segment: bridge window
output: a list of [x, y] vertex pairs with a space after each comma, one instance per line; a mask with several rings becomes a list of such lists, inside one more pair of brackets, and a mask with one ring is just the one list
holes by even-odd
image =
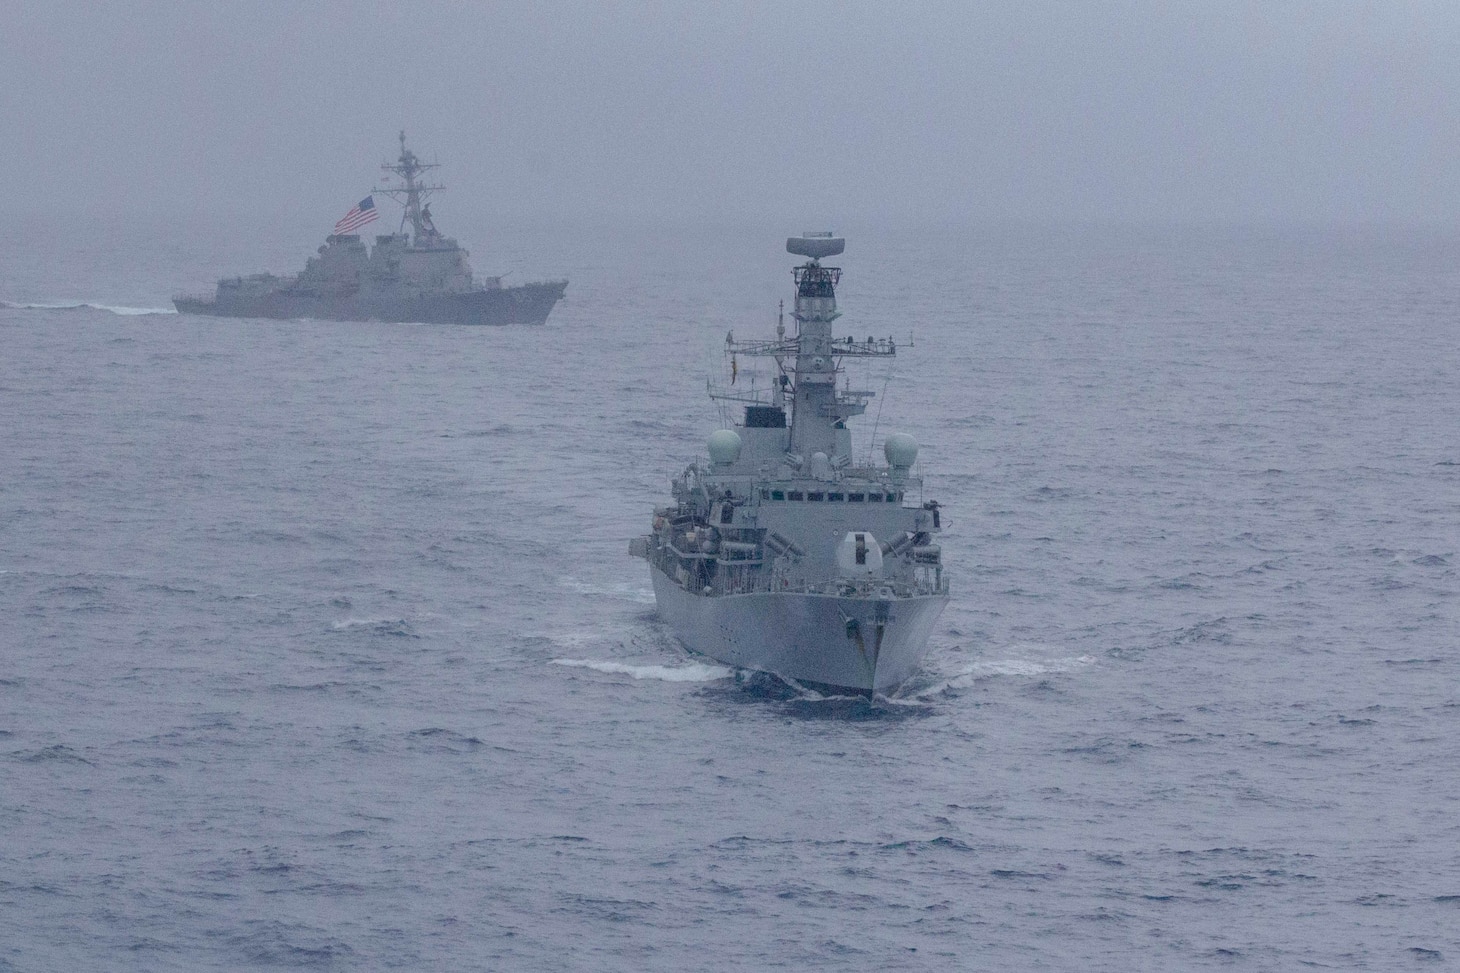
[[821, 492], [810, 492], [806, 495], [808, 501], [818, 502], [824, 500], [824, 494]]
[[843, 493], [829, 493], [826, 499], [830, 502], [839, 502], [843, 501], [844, 497]]
[[801, 491], [789, 491], [786, 498], [791, 501], [799, 501], [803, 500], [803, 495]]
[[902, 495], [900, 492], [896, 494], [888, 494], [886, 497], [886, 502], [900, 502]]
[[863, 502], [865, 498], [863, 493], [852, 493], [848, 495], [848, 502]]
[[777, 501], [782, 501], [785, 499], [785, 495], [784, 491], [778, 490], [773, 490], [770, 495], [772, 500]]
[[872, 493], [867, 495], [867, 502], [881, 502], [883, 498], [881, 493]]

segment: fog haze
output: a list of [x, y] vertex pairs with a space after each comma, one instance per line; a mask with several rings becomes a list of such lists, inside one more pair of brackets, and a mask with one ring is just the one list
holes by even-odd
[[109, 213], [190, 211], [329, 223], [372, 186], [402, 127], [423, 157], [441, 159], [454, 212], [505, 219], [856, 220], [1454, 220], [1460, 195], [1455, 163], [1460, 62], [1460, 6], [1453, 3], [1245, 2], [1215, 4], [1006, 2], [913, 4], [779, 3], [306, 4], [12, 3], [0, 9], [0, 160], [13, 182], [3, 207], [14, 212]]

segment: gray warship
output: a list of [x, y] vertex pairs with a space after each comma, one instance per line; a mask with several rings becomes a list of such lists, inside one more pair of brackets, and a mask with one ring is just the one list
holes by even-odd
[[912, 472], [919, 445], [905, 433], [886, 436], [883, 452], [888, 465], [856, 465], [847, 420], [864, 412], [873, 392], [837, 388], [845, 358], [895, 356], [895, 340], [832, 336], [840, 269], [820, 262], [844, 251], [844, 240], [825, 232], [789, 238], [786, 250], [808, 261], [795, 269], [794, 335], [787, 335], [783, 314], [773, 340], [725, 341], [734, 380], [739, 357], [773, 358], [776, 374], [769, 390], [712, 389], [712, 396], [743, 410], [743, 421], [708, 437], [708, 465], [692, 464], [672, 482], [673, 505], [655, 509], [651, 533], [630, 541], [630, 554], [647, 559], [659, 613], [690, 650], [736, 667], [770, 672], [788, 680], [873, 693], [891, 691], [908, 679], [924, 657], [933, 626], [950, 598], [936, 537], [942, 528], [939, 504], [921, 501], [922, 480]]
[[408, 148], [402, 131], [398, 162], [381, 166], [398, 177], [401, 183], [372, 190], [404, 204], [400, 227], [396, 233], [377, 236], [371, 250], [356, 232], [331, 234], [298, 275], [281, 276], [265, 273], [219, 280], [213, 297], [178, 296], [173, 300], [178, 312], [236, 318], [315, 319], [481, 325], [543, 324], [568, 285], [566, 279], [504, 287], [501, 277], [474, 278], [468, 262], [468, 252], [436, 229], [427, 199], [445, 187], [427, 183], [422, 176], [438, 165], [424, 163]]

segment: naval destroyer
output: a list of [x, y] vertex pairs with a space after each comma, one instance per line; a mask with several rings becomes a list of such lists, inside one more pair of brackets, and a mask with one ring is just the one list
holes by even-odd
[[568, 284], [563, 280], [504, 286], [501, 277], [475, 278], [468, 262], [468, 251], [436, 229], [427, 199], [445, 187], [428, 183], [424, 176], [438, 165], [424, 163], [408, 148], [402, 131], [398, 162], [381, 166], [400, 181], [372, 192], [392, 198], [404, 205], [400, 226], [396, 233], [377, 236], [371, 250], [356, 232], [331, 234], [298, 275], [281, 276], [265, 273], [219, 280], [213, 297], [179, 296], [173, 300], [178, 312], [238, 318], [316, 319], [482, 325], [543, 324]]
[[788, 239], [787, 251], [808, 261], [795, 269], [794, 334], [788, 334], [783, 316], [773, 339], [745, 341], [726, 336], [734, 381], [740, 357], [771, 358], [776, 367], [769, 391], [712, 390], [712, 395], [743, 410], [743, 421], [710, 434], [707, 464], [693, 463], [672, 481], [673, 504], [654, 510], [651, 533], [631, 540], [629, 553], [647, 559], [659, 613], [689, 649], [732, 666], [772, 672], [786, 679], [875, 693], [893, 690], [913, 673], [925, 655], [931, 630], [950, 597], [936, 536], [942, 528], [939, 504], [921, 499], [922, 479], [913, 473], [919, 445], [905, 433], [886, 436], [883, 453], [888, 465], [856, 464], [847, 420], [863, 413], [873, 393], [837, 387], [845, 359], [894, 356], [895, 340], [832, 335], [838, 314], [835, 292], [842, 271], [821, 262], [844, 251], [844, 239], [811, 233]]

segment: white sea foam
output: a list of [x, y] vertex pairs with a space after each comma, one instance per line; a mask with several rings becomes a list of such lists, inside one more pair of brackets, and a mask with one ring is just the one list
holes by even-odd
[[613, 641], [618, 644], [604, 628], [582, 628], [547, 632], [525, 633], [535, 637], [542, 638], [564, 648], [575, 649], [591, 645], [600, 645], [607, 641]]
[[178, 314], [175, 308], [138, 307], [101, 304], [93, 302], [76, 301], [74, 302], [21, 303], [11, 302], [0, 302], [0, 306], [20, 310], [68, 310], [89, 309], [100, 310], [123, 316], [134, 316], [158, 314]]
[[935, 705], [922, 698], [930, 694], [926, 692], [920, 693], [908, 697], [888, 696], [878, 692], [873, 699], [877, 705], [886, 705], [915, 708], [925, 708]]
[[856, 700], [866, 698], [859, 695], [831, 694], [831, 696], [805, 686], [796, 680], [778, 673], [772, 673], [785, 684], [797, 692], [799, 700], [805, 702], [822, 702]]
[[581, 594], [603, 595], [630, 600], [642, 604], [655, 604], [653, 589], [625, 582], [607, 585], [585, 582], [573, 577], [566, 577], [559, 580], [560, 586]]
[[336, 631], [343, 631], [361, 629], [381, 629], [391, 627], [403, 627], [407, 625], [404, 619], [396, 618], [386, 618], [370, 619], [349, 618], [332, 623], [332, 629]]
[[609, 661], [580, 659], [552, 659], [553, 664], [571, 667], [589, 669], [607, 674], [627, 675], [637, 680], [649, 679], [670, 682], [708, 682], [733, 677], [734, 669], [724, 666], [702, 663], [693, 663], [677, 666], [670, 666], [646, 664], [632, 664]]
[[178, 313], [175, 308], [168, 308], [132, 307], [92, 304], [91, 307], [110, 312], [121, 316], [160, 315], [174, 315]]
[[921, 699], [952, 689], [968, 688], [981, 679], [1003, 676], [1020, 677], [1033, 677], [1073, 671], [1095, 664], [1097, 660], [1094, 656], [1082, 655], [1071, 657], [987, 659], [972, 663], [948, 675], [946, 679], [912, 693], [906, 698]]
[[1046, 674], [1072, 671], [1095, 663], [1095, 657], [1086, 655], [1070, 657], [1039, 660], [1014, 658], [985, 660], [972, 664], [957, 674], [954, 678], [969, 676], [1037, 676]]

